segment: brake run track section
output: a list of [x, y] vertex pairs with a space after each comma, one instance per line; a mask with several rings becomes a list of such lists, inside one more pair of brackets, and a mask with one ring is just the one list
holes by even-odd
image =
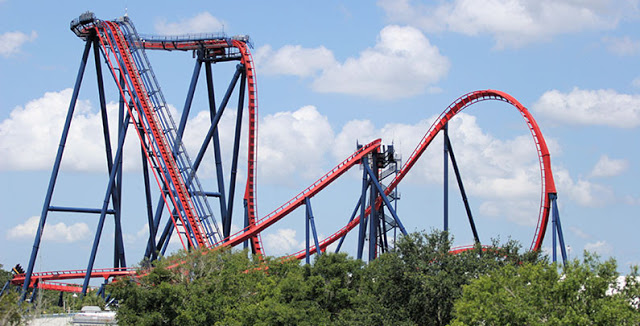
[[[406, 176], [436, 136], [454, 116], [469, 106], [482, 101], [492, 100], [506, 102], [518, 110], [523, 117], [530, 131], [536, 146], [541, 175], [541, 201], [538, 219], [530, 250], [540, 250], [544, 239], [550, 211], [551, 204], [550, 195], [556, 195], [556, 190], [551, 168], [549, 149], [537, 123], [527, 108], [513, 97], [505, 92], [490, 89], [471, 92], [460, 97], [445, 109], [431, 126], [393, 180], [389, 184], [385, 191], [386, 196], [390, 194]], [[319, 242], [320, 250], [324, 251], [330, 245], [346, 235], [360, 223], [361, 216], [356, 216], [352, 221], [332, 235]], [[306, 255], [306, 249], [290, 255], [298, 259], [304, 259]], [[309, 248], [309, 254], [315, 253], [317, 249], [314, 245]], [[369, 214], [372, 206], [368, 206], [365, 212], [365, 217]], [[375, 205], [380, 205], [379, 198]]]

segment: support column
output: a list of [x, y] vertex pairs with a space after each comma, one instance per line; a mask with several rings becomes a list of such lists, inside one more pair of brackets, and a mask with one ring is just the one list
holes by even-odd
[[306, 264], [310, 264], [310, 257], [309, 230], [310, 226], [312, 232], [317, 256], [321, 255], [321, 252], [318, 239], [317, 232], [312, 211], [310, 201], [308, 197], [305, 198], [306, 218]]
[[[224, 177], [220, 145], [219, 134], [216, 129], [213, 136], [214, 160], [215, 158], [216, 175], [219, 195], [218, 199], [223, 227], [223, 238], [229, 237], [228, 236], [225, 231], [225, 221], [227, 217], [227, 208], [226, 191], [224, 183]], [[206, 77], [211, 124], [213, 123], [216, 115], [216, 108], [214, 87], [212, 69], [210, 60], [205, 63], [205, 73]]]
[[[370, 192], [370, 206], [369, 229], [369, 261], [373, 261], [377, 256], [377, 241], [379, 218], [378, 210], [376, 208], [376, 200], [378, 196], [378, 189], [372, 185]], [[374, 168], [370, 168], [369, 165], [365, 165], [364, 167], [368, 174], [372, 184], [378, 179], [378, 166], [377, 168], [378, 160], [378, 152], [377, 150], [372, 153], [372, 159], [371, 166]]]
[[368, 175], [364, 167], [368, 165], [368, 160], [366, 156], [363, 158], [361, 163], [363, 167], [363, 179], [361, 199], [360, 206], [360, 214], [359, 233], [358, 240], [357, 259], [362, 259], [365, 239], [366, 235], [366, 230], [368, 218], [366, 215], [366, 196], [367, 190], [369, 186]]
[[47, 192], [43, 206], [39, 223], [35, 238], [29, 263], [26, 273], [21, 296], [20, 301], [24, 301], [30, 284], [33, 271], [41, 240], [42, 234], [46, 221], [48, 212], [60, 167], [61, 162], [70, 126], [78, 96], [92, 42], [88, 40], [85, 44], [84, 50], [73, 91], [72, 96], [68, 110], [59, 145]]
[[444, 146], [443, 164], [444, 168], [443, 169], [443, 213], [444, 219], [443, 224], [443, 228], [445, 232], [449, 232], [449, 226], [448, 207], [449, 209], [448, 200], [448, 178], [448, 159], [449, 151], [448, 132], [448, 123], [446, 123], [443, 129], [443, 148]]
[[445, 140], [450, 155], [452, 166], [453, 166], [457, 182], [467, 215], [469, 223], [471, 228], [475, 243], [480, 243], [478, 234], [472, 214], [466, 193], [459, 170], [455, 157], [454, 152], [449, 139], [448, 134], [445, 134]]
[[565, 244], [561, 225], [558, 207], [557, 206], [557, 194], [549, 194], [551, 202], [552, 208], [552, 223], [553, 243], [552, 258], [553, 262], [557, 261], [557, 252], [556, 234], [560, 244], [560, 248], [563, 261], [563, 264], [566, 265], [567, 261], [566, 247]]
[[[117, 166], [110, 173], [107, 189], [103, 203], [102, 210], [95, 235], [91, 253], [83, 285], [82, 294], [85, 295], [87, 291], [89, 283], [99, 244], [106, 214], [107, 209], [109, 205], [109, 200], [116, 177], [117, 172], [121, 168]], [[124, 129], [118, 141], [118, 148], [115, 159], [116, 161], [120, 160], [123, 152], [124, 138], [129, 122], [129, 115], [127, 115], [123, 124]]]

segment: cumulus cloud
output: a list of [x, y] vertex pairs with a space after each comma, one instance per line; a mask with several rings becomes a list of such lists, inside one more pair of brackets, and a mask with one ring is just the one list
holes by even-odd
[[379, 4], [385, 11], [389, 20], [418, 27], [428, 32], [450, 31], [472, 36], [490, 34], [494, 39], [497, 48], [518, 47], [531, 43], [549, 40], [557, 35], [575, 33], [587, 30], [608, 30], [616, 27], [621, 19], [637, 11], [632, 3], [624, 1], [523, 0], [493, 0], [487, 1], [459, 0], [439, 1], [433, 4], [423, 1], [399, 0], [380, 0]]
[[613, 191], [609, 188], [603, 185], [579, 178], [575, 180], [571, 177], [569, 171], [563, 168], [558, 168], [554, 170], [554, 178], [559, 194], [565, 195], [579, 204], [588, 207], [596, 207], [601, 206], [608, 202], [610, 202], [614, 199]]
[[270, 233], [272, 232], [262, 234], [265, 247], [269, 251], [269, 255], [282, 256], [280, 255], [290, 254], [299, 250], [304, 247], [304, 242], [296, 240], [296, 230], [288, 228], [283, 228], [275, 231], [275, 233]]
[[569, 124], [588, 125], [599, 125], [623, 128], [631, 128], [640, 126], [640, 95], [620, 94], [613, 90], [582, 90], [575, 87], [570, 93], [563, 93], [557, 90], [552, 90], [544, 93], [538, 101], [532, 105], [533, 110], [538, 112], [543, 115], [563, 123]]
[[[75, 223], [70, 225], [60, 222], [55, 224], [50, 222], [45, 226], [42, 236], [42, 241], [49, 241], [70, 243], [83, 240], [91, 233], [87, 224], [85, 223]], [[37, 231], [40, 218], [39, 216], [32, 216], [23, 223], [15, 226], [7, 231], [7, 239], [33, 239]]]
[[629, 165], [629, 161], [622, 159], [611, 159], [606, 155], [602, 155], [592, 170], [590, 174], [593, 177], [610, 177], [619, 175], [625, 171], [626, 171]]
[[602, 256], [609, 256], [614, 253], [613, 252], [613, 246], [606, 241], [603, 240], [585, 244], [584, 249], [585, 250], [592, 253], [596, 253]]
[[262, 46], [255, 54], [256, 62], [262, 72], [273, 75], [290, 75], [313, 78], [312, 89], [322, 93], [338, 93], [372, 97], [382, 99], [390, 99], [408, 97], [425, 92], [436, 93], [442, 90], [433, 85], [446, 75], [450, 66], [449, 60], [418, 30], [412, 27], [392, 26], [386, 27], [380, 32], [375, 46], [364, 50], [356, 57], [347, 58], [344, 62], [338, 62], [331, 51], [322, 46], [315, 48], [304, 48], [299, 45], [287, 45], [275, 51], [269, 46]]
[[[482, 129], [478, 124], [476, 117], [466, 113], [460, 113], [449, 122], [449, 133], [467, 192], [481, 199], [480, 212], [489, 216], [503, 217], [525, 225], [532, 225], [536, 223], [541, 189], [539, 165], [535, 145], [530, 135], [526, 134], [504, 140], [498, 139]], [[394, 142], [396, 149], [406, 158], [410, 155], [436, 116], [411, 124], [388, 124], [379, 129], [374, 128], [371, 122], [354, 120], [348, 123], [337, 136], [334, 155], [338, 157], [344, 157], [355, 149], [354, 139], [358, 139], [361, 143], [366, 143], [376, 138], [382, 138], [387, 143]], [[404, 182], [415, 184], [441, 184], [443, 164], [442, 159], [442, 136], [437, 136], [429, 146]]]
[[628, 205], [633, 205], [640, 206], [640, 197], [635, 197], [630, 195], [626, 195], [623, 199], [624, 203]]
[[187, 19], [183, 19], [177, 22], [169, 22], [165, 19], [162, 19], [156, 22], [155, 26], [155, 30], [158, 34], [165, 35], [177, 35], [193, 33], [216, 33], [223, 32], [225, 23], [207, 12], [205, 11]]
[[582, 229], [575, 226], [569, 226], [569, 230], [576, 236], [582, 239], [590, 239], [592, 236], [589, 234], [583, 231]]
[[[259, 147], [258, 154], [261, 184], [289, 185], [297, 180], [313, 180], [323, 174], [336, 162], [341, 161], [355, 150], [356, 143], [365, 144], [380, 137], [388, 144], [393, 143], [398, 152], [408, 157], [436, 117], [431, 117], [411, 124], [389, 123], [379, 127], [368, 120], [353, 120], [346, 123], [341, 130], [334, 131], [327, 118], [313, 106], [306, 106], [293, 111], [285, 111], [265, 116], [260, 122]], [[480, 209], [485, 215], [506, 217], [528, 226], [536, 222], [540, 193], [540, 174], [535, 144], [523, 126], [523, 134], [509, 139], [499, 139], [482, 129], [474, 116], [464, 112], [459, 114], [450, 122], [449, 130], [458, 163], [463, 174], [467, 191], [481, 200]], [[0, 170], [50, 169], [66, 112], [71, 89], [47, 94], [16, 109], [0, 125]], [[90, 171], [105, 171], [104, 150], [99, 114], [85, 101], [80, 101], [73, 123], [63, 162], [67, 169]], [[611, 189], [586, 180], [574, 180], [566, 169], [554, 167], [558, 190], [581, 205], [594, 206], [611, 197]], [[404, 182], [415, 184], [442, 184], [442, 137], [438, 135]], [[209, 113], [201, 112], [190, 119], [184, 140], [193, 157], [210, 123]], [[230, 153], [236, 114], [229, 112], [220, 123], [220, 137], [224, 153]], [[129, 157], [139, 170], [139, 145], [134, 135], [130, 152], [125, 152], [125, 168]], [[198, 174], [212, 176], [214, 164], [210, 160]], [[240, 163], [246, 162], [246, 145], [242, 140]], [[229, 171], [230, 155], [223, 155], [225, 171]], [[548, 143], [554, 154], [558, 152], [558, 146], [548, 139]], [[237, 182], [242, 183], [245, 171], [241, 166]]]
[[322, 70], [336, 65], [337, 63], [332, 52], [323, 46], [315, 48], [304, 48], [299, 45], [286, 45], [277, 50], [273, 50], [270, 45], [265, 45], [257, 50], [253, 56], [257, 66], [261, 74], [270, 75], [292, 75], [302, 77], [310, 77]]
[[0, 55], [7, 57], [16, 54], [20, 52], [21, 48], [25, 43], [34, 41], [37, 37], [37, 33], [33, 30], [30, 34], [26, 34], [18, 31], [12, 32], [6, 32], [0, 35]]
[[334, 138], [334, 134], [326, 116], [321, 115], [314, 106], [306, 106], [294, 111], [286, 111], [266, 116], [261, 122], [260, 127], [259, 154], [261, 180], [265, 178], [270, 182], [283, 183], [291, 182], [294, 175], [300, 175], [306, 178], [312, 178], [321, 175], [325, 168], [325, 155], [331, 147]]
[[640, 53], [640, 41], [634, 40], [627, 36], [623, 37], [607, 37], [603, 38], [603, 41], [607, 47], [609, 51], [617, 55], [624, 56], [629, 56], [634, 55]]
[[[16, 107], [10, 114], [8, 118], [0, 122], [0, 154], [3, 158], [0, 162], [0, 170], [34, 170], [51, 169], [55, 157], [72, 93], [72, 89], [66, 89], [59, 92], [47, 92], [40, 98], [30, 101], [23, 107]], [[106, 160], [104, 152], [104, 141], [100, 113], [92, 107], [88, 100], [78, 100], [65, 149], [62, 168], [66, 169], [82, 171], [106, 171]], [[107, 108], [110, 118], [117, 117], [117, 104], [110, 103]], [[115, 123], [110, 123], [113, 146], [115, 154], [117, 127]], [[132, 155], [127, 155], [131, 160], [125, 160], [125, 169], [135, 165], [139, 159], [134, 160]], [[137, 147], [124, 147], [130, 151]], [[134, 131], [131, 130], [130, 136], [134, 137]]]
[[404, 27], [392, 25], [386, 27], [380, 32], [377, 43], [374, 47], [362, 51], [358, 57], [352, 57], [340, 64], [324, 69], [321, 75], [313, 81], [312, 88], [316, 91], [324, 93], [336, 93], [351, 94], [386, 99], [408, 97], [419, 94], [425, 91], [429, 85], [436, 83], [446, 75], [450, 66], [449, 60], [438, 51], [420, 31], [412, 27]]

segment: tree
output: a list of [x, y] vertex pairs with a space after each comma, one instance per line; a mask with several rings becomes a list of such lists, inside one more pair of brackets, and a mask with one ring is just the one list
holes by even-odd
[[370, 262], [366, 271], [369, 282], [362, 286], [366, 297], [371, 297], [370, 305], [376, 307], [367, 324], [383, 324], [394, 325], [403, 322], [420, 325], [447, 325], [452, 318], [453, 303], [462, 295], [462, 286], [481, 275], [499, 266], [519, 264], [524, 261], [536, 261], [541, 259], [537, 253], [520, 254], [520, 246], [512, 240], [500, 246], [497, 240], [488, 248], [477, 247], [460, 253], [451, 253], [452, 238], [447, 232], [433, 231], [429, 233], [414, 233], [401, 238], [396, 245], [395, 252], [384, 254], [374, 261]]
[[583, 262], [575, 260], [567, 264], [560, 273], [557, 266], [548, 262], [526, 263], [520, 266], [514, 265], [507, 265], [481, 276], [463, 288], [463, 295], [455, 304], [453, 325], [637, 325], [640, 321], [640, 313], [637, 308], [638, 293], [637, 269], [634, 268], [623, 286], [617, 286], [618, 275], [616, 262], [613, 258], [601, 263], [597, 256], [585, 253]]
[[[18, 304], [18, 294], [14, 291], [9, 290], [4, 293], [0, 298], [0, 325], [16, 325], [20, 323], [22, 316], [22, 310]], [[6, 282], [12, 278], [12, 273], [4, 270], [2, 264], [0, 264], [0, 287], [3, 287], [6, 283]]]

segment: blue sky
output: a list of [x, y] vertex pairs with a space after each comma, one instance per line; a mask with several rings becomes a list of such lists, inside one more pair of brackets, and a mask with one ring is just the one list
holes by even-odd
[[[84, 44], [69, 29], [69, 22], [87, 9], [106, 21], [128, 13], [141, 34], [180, 34], [224, 31], [228, 35], [247, 34], [251, 36], [259, 89], [259, 144], [258, 215], [262, 217], [309, 185], [354, 151], [356, 142], [365, 143], [381, 136], [385, 144], [394, 144], [406, 159], [436, 117], [460, 95], [479, 89], [498, 89], [513, 95], [534, 114], [549, 145], [565, 238], [573, 258], [588, 250], [617, 258], [623, 272], [629, 264], [640, 264], [640, 251], [634, 239], [640, 225], [639, 154], [636, 145], [640, 123], [640, 18], [637, 1], [463, 0], [430, 2], [408, 1], [349, 2], [329, 1], [311, 4], [283, 1], [246, 1], [241, 3], [217, 1], [192, 1], [187, 4], [170, 1], [115, 1], [92, 4], [76, 1], [31, 3], [24, 1], [0, 0], [0, 206], [0, 262], [5, 268], [18, 263], [27, 264], [58, 141]], [[472, 106], [450, 123], [450, 134], [482, 240], [512, 237], [528, 247], [533, 237], [540, 199], [540, 175], [533, 141], [519, 113], [507, 104], [487, 102]], [[53, 205], [99, 207], [104, 195], [106, 177], [93, 63], [89, 63], [53, 201]], [[442, 139], [437, 139], [400, 187], [399, 215], [409, 230], [442, 228]], [[55, 214], [49, 217], [36, 270], [85, 269], [96, 226], [96, 216]], [[142, 255], [146, 229], [137, 139], [129, 137], [125, 159], [124, 232], [129, 264], [136, 263]], [[355, 169], [312, 200], [320, 234], [328, 236], [344, 225], [357, 199], [361, 170]], [[190, 53], [151, 52], [149, 58], [169, 104], [178, 112], [183, 105], [194, 63]], [[304, 242], [304, 213], [300, 210], [262, 234], [268, 254], [278, 255], [298, 251]], [[204, 83], [199, 84], [185, 141], [193, 157], [208, 120]], [[459, 196], [451, 178], [451, 227], [458, 245], [470, 244], [472, 239]], [[113, 226], [107, 223], [96, 267], [109, 267]], [[231, 79], [233, 63], [214, 66], [216, 85], [225, 86]], [[210, 160], [201, 173], [205, 188], [215, 190]], [[222, 121], [223, 144], [230, 144], [233, 115]], [[111, 79], [106, 79], [111, 111], [117, 99]], [[543, 247], [550, 248], [550, 232]], [[351, 236], [348, 251], [356, 244]]]

